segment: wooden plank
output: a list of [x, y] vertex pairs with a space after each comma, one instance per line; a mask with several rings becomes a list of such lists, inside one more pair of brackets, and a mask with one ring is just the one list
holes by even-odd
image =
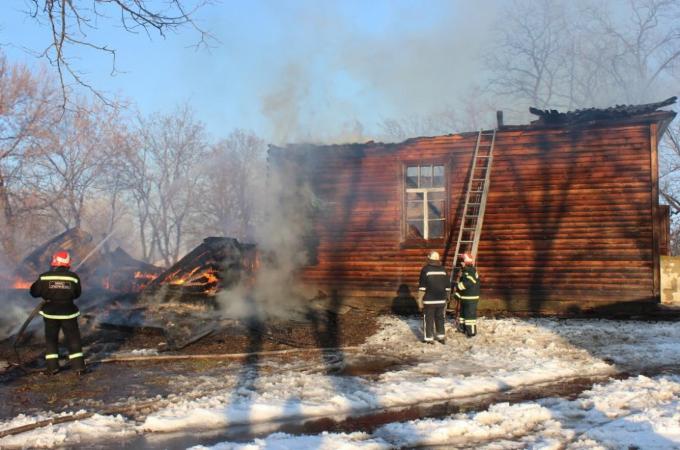
[[658, 170], [657, 133], [658, 129], [656, 124], [651, 124], [648, 129], [650, 136], [649, 140], [650, 144], [649, 150], [651, 157], [650, 171], [651, 173], [651, 204], [650, 208], [651, 212], [650, 218], [652, 225], [652, 243], [653, 255], [652, 259], [653, 265], [653, 290], [654, 296], [658, 297], [657, 300], [660, 304], [660, 268], [659, 245], [659, 227], [656, 219], [657, 215], [658, 195]]
[[671, 252], [670, 241], [670, 209], [669, 205], [657, 205], [657, 217], [659, 233], [659, 255], [670, 256]]

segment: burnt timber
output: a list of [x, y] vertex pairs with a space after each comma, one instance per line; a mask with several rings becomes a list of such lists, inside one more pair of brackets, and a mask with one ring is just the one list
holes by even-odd
[[[655, 104], [583, 110], [571, 113], [531, 110], [540, 117], [529, 125], [498, 127], [489, 195], [478, 254], [478, 269], [483, 278], [481, 310], [539, 313], [642, 312], [659, 302], [659, 255], [668, 249], [669, 209], [658, 203], [658, 142], [676, 113], [657, 109], [675, 102], [673, 98]], [[418, 272], [429, 250], [451, 252], [451, 235], [458, 230], [477, 132], [411, 139], [397, 144], [373, 143], [322, 146], [296, 145], [270, 148], [270, 165], [288, 176], [286, 201], [300, 192], [312, 191], [314, 198], [302, 195], [296, 211], [303, 211], [314, 225], [304, 230], [310, 263], [299, 273], [302, 280], [329, 295], [351, 301], [387, 305], [411, 300], [416, 293]], [[405, 220], [405, 167], [420, 164], [442, 164], [445, 168], [446, 203], [445, 208], [446, 230], [442, 239], [407, 239]]]
[[210, 298], [219, 290], [230, 286], [246, 278], [251, 276], [257, 264], [257, 252], [254, 244], [243, 244], [232, 238], [220, 237], [206, 237], [202, 243], [165, 271], [157, 276], [142, 292], [142, 298], [153, 303], [164, 303], [178, 301], [184, 301], [213, 304]]

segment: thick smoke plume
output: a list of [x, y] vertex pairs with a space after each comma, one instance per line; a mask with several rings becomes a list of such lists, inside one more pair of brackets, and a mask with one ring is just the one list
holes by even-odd
[[309, 299], [316, 294], [315, 290], [300, 284], [297, 278], [297, 271], [309, 262], [310, 255], [305, 240], [311, 231], [312, 224], [310, 214], [317, 199], [306, 183], [293, 183], [284, 168], [270, 167], [265, 186], [260, 190], [261, 194], [256, 200], [258, 210], [264, 212], [264, 217], [259, 221], [254, 234], [260, 257], [260, 263], [252, 282], [242, 282], [233, 288], [221, 292], [216, 296], [224, 316], [232, 318], [257, 317], [298, 318], [304, 315]]
[[[473, 86], [484, 84], [480, 56], [489, 36], [497, 9], [493, 2], [485, 0], [481, 3], [458, 1], [437, 3], [436, 8], [428, 9], [416, 4], [390, 7], [369, 26], [357, 22], [355, 15], [347, 15], [342, 5], [310, 9], [271, 5], [275, 13], [283, 22], [296, 24], [296, 31], [280, 37], [287, 42], [274, 59], [268, 62], [268, 72], [275, 81], [261, 87], [260, 111], [269, 121], [273, 143], [308, 142], [339, 143], [383, 138], [378, 127], [381, 119], [427, 115], [444, 111], [455, 105], [462, 110], [461, 99]], [[361, 133], [351, 124], [360, 124]]]

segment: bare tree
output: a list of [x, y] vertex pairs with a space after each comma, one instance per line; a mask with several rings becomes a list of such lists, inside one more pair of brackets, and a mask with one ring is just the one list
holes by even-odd
[[92, 107], [82, 102], [77, 109], [65, 113], [60, 122], [52, 129], [49, 138], [40, 143], [40, 156], [34, 160], [24, 178], [24, 184], [29, 186], [39, 198], [52, 219], [59, 223], [65, 229], [81, 226], [86, 202], [94, 194], [98, 184], [113, 155], [110, 151], [110, 143], [114, 138], [114, 125], [117, 121], [116, 109], [105, 109], [101, 106]]
[[676, 0], [628, 0], [625, 8], [621, 9], [621, 2], [593, 2], [584, 10], [587, 20], [582, 23], [591, 36], [597, 36], [597, 40], [590, 40], [595, 46], [594, 56], [599, 56], [602, 72], [610, 84], [614, 85], [616, 95], [630, 103], [640, 103], [657, 99], [660, 89], [670, 88], [668, 81], [677, 83], [680, 64], [680, 3]]
[[672, 220], [671, 223], [671, 252], [674, 256], [680, 254], [680, 225], [678, 222], [680, 219], [680, 122], [676, 119], [668, 128], [660, 145], [659, 174], [660, 195], [664, 202], [670, 206]]
[[514, 0], [504, 12], [496, 28], [495, 42], [485, 61], [493, 93], [506, 99], [520, 111], [525, 112], [528, 106], [571, 109], [617, 103], [641, 103], [655, 101], [668, 95], [662, 90], [670, 88], [677, 79], [680, 56], [680, 3], [676, 0], [629, 0], [625, 3], [588, 0], [568, 2]]
[[100, 225], [98, 229], [107, 235], [113, 232], [127, 208], [125, 204], [125, 194], [128, 188], [127, 181], [124, 175], [128, 158], [135, 147], [136, 137], [128, 126], [128, 122], [122, 115], [122, 110], [116, 110], [116, 114], [109, 114], [108, 121], [105, 125], [107, 129], [106, 140], [101, 143], [107, 156], [104, 161], [106, 166], [100, 173], [96, 187], [96, 196], [104, 206], [103, 211], [98, 213]]
[[16, 260], [19, 250], [16, 246], [17, 240], [17, 222], [29, 209], [23, 208], [20, 185], [21, 175], [30, 157], [35, 156], [40, 143], [47, 138], [48, 132], [57, 120], [56, 96], [54, 86], [44, 72], [33, 73], [24, 65], [11, 65], [0, 52], [0, 245], [10, 260]]
[[567, 21], [567, 10], [561, 5], [549, 0], [531, 1], [515, 0], [502, 12], [497, 28], [493, 47], [487, 53], [485, 63], [491, 75], [490, 86], [496, 95], [522, 100], [540, 108], [552, 106], [563, 100], [559, 92], [559, 86], [565, 77], [565, 46], [572, 38]]
[[452, 107], [447, 107], [441, 111], [429, 114], [421, 115], [414, 114], [407, 117], [383, 119], [379, 125], [385, 135], [392, 141], [402, 141], [409, 138], [419, 136], [428, 136], [442, 134], [452, 133], [458, 130], [460, 125], [458, 116]]
[[150, 226], [152, 181], [151, 165], [149, 151], [141, 142], [141, 133], [130, 137], [127, 150], [123, 155], [124, 159], [120, 174], [124, 184], [124, 188], [131, 198], [134, 208], [141, 249], [141, 256], [144, 261], [151, 262], [153, 258], [153, 245], [151, 245], [153, 231]]
[[212, 147], [205, 169], [205, 181], [202, 185], [203, 191], [201, 197], [202, 217], [200, 233], [204, 235], [207, 230], [223, 235], [237, 238], [243, 241], [252, 241], [255, 224], [259, 218], [257, 214], [257, 197], [263, 195], [266, 176], [266, 164], [265, 160], [266, 146], [264, 141], [251, 132], [236, 129], [229, 136]]
[[127, 178], [136, 205], [145, 260], [153, 261], [156, 252], [166, 266], [175, 263], [184, 249], [189, 224], [196, 211], [201, 200], [199, 196], [201, 179], [200, 169], [207, 153], [206, 139], [203, 125], [195, 120], [189, 107], [183, 106], [170, 115], [154, 115], [148, 118], [141, 118], [139, 124], [139, 148], [128, 157]]
[[188, 27], [200, 35], [195, 46], [205, 46], [213, 37], [199, 26], [193, 18], [197, 10], [211, 1], [209, 0], [168, 0], [160, 3], [149, 0], [91, 0], [87, 2], [67, 0], [29, 0], [30, 9], [26, 13], [40, 24], [46, 23], [50, 31], [51, 41], [38, 55], [47, 59], [55, 69], [62, 89], [63, 107], [69, 98], [68, 82], [72, 81], [85, 87], [106, 104], [110, 102], [101, 92], [92, 86], [79, 69], [71, 56], [74, 48], [78, 47], [103, 52], [111, 57], [111, 74], [116, 72], [116, 50], [108, 44], [94, 41], [91, 34], [100, 24], [115, 21], [127, 32], [136, 33], [142, 32], [148, 35], [157, 33], [164, 38], [168, 32]]

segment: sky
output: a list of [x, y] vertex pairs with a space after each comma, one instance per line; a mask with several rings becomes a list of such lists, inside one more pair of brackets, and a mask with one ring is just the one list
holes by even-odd
[[[163, 38], [157, 34], [129, 33], [120, 28], [113, 10], [102, 10], [111, 20], [99, 19], [94, 28], [84, 30], [91, 41], [117, 50], [116, 73], [111, 76], [111, 59], [100, 52], [79, 48], [69, 49], [73, 63], [98, 90], [131, 100], [144, 113], [169, 112], [182, 103], [189, 104], [214, 138], [226, 137], [234, 128], [250, 129], [271, 143], [350, 140], [379, 135], [381, 120], [438, 112], [455, 106], [461, 94], [478, 81], [480, 49], [495, 19], [496, 2], [489, 0], [470, 2], [462, 0], [357, 0], [335, 1], [292, 0], [225, 0], [205, 5], [194, 15], [197, 24], [216, 38], [209, 49], [194, 47], [200, 36], [188, 26]], [[28, 14], [32, 1], [12, 0], [0, 3], [0, 46], [11, 62], [22, 62], [36, 69], [46, 61], [35, 56], [49, 43], [49, 28]]]

